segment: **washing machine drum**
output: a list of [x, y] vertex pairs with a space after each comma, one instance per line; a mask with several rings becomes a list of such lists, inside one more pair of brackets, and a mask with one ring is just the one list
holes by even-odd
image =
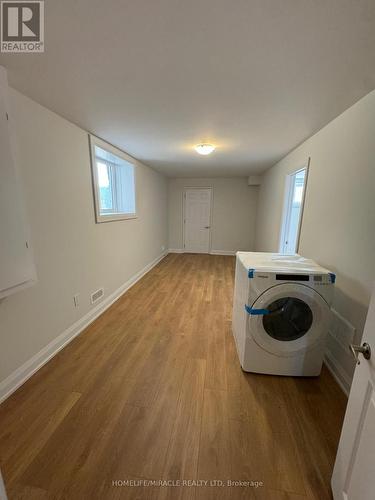
[[294, 283], [284, 283], [273, 287], [265, 291], [251, 306], [251, 312], [248, 318], [248, 333], [260, 347], [275, 355], [288, 356], [294, 355], [300, 351], [307, 350], [314, 346], [326, 336], [328, 330], [329, 312], [329, 306], [319, 293], [305, 285]]

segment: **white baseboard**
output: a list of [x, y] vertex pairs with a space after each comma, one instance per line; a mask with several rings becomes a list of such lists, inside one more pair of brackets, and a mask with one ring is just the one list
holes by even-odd
[[162, 260], [166, 256], [167, 252], [163, 252], [162, 254], [132, 277], [120, 287], [67, 329], [21, 366], [0, 383], [0, 403], [7, 398], [62, 349], [78, 335], [91, 323], [116, 301], [130, 288]]
[[[217, 250], [212, 250], [208, 253], [211, 255], [228, 255], [232, 256], [236, 255], [236, 251]], [[185, 253], [185, 250], [183, 249], [174, 249], [170, 248], [169, 251], [169, 253]]]
[[216, 250], [211, 250], [210, 253], [212, 255], [219, 255], [228, 256], [232, 256], [236, 255], [236, 251], [217, 250]]
[[351, 380], [347, 373], [343, 369], [340, 364], [332, 353], [328, 349], [325, 354], [324, 362], [331, 373], [345, 394], [349, 396], [350, 389], [351, 385]]

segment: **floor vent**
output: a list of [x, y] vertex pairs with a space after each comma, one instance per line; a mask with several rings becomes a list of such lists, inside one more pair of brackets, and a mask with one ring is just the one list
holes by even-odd
[[99, 289], [91, 294], [91, 304], [93, 304], [99, 300], [99, 299], [103, 297], [104, 293], [104, 289], [102, 288]]

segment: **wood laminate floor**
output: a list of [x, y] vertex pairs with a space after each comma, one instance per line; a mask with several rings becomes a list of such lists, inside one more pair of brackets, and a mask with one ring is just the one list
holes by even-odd
[[[234, 269], [234, 257], [170, 254], [89, 327], [0, 406], [0, 448], [1, 466], [10, 500], [84, 499], [232, 499], [295, 500], [330, 498], [330, 479], [347, 399], [325, 368], [319, 379], [303, 379], [246, 374], [240, 369], [231, 332], [231, 315]], [[227, 486], [226, 480], [263, 481], [262, 487]], [[199, 480], [209, 482], [202, 486], [174, 486], [179, 481]], [[139, 486], [141, 480], [176, 481], [158, 486]]]

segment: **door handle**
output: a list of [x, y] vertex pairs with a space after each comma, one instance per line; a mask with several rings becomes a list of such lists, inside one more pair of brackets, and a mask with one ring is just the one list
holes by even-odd
[[363, 346], [351, 344], [350, 345], [349, 347], [358, 365], [360, 364], [359, 355], [359, 354], [363, 354], [363, 357], [368, 361], [371, 357], [371, 348], [369, 344], [365, 342], [361, 345]]
[[205, 226], [204, 229], [209, 229], [211, 227], [209, 226]]

